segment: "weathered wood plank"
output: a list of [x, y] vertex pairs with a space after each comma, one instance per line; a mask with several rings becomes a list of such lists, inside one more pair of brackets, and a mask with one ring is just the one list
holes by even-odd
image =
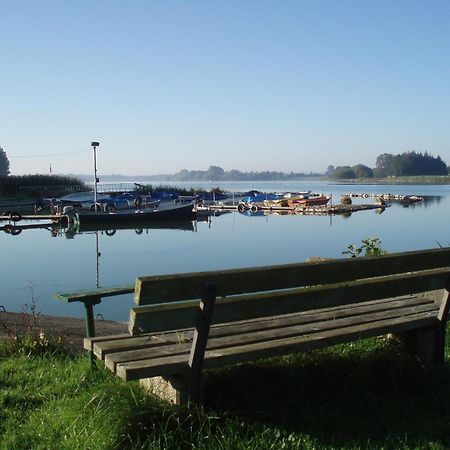
[[[287, 354], [299, 351], [306, 351], [321, 348], [328, 346], [377, 336], [382, 333], [394, 333], [406, 330], [430, 326], [436, 323], [436, 317], [431, 316], [427, 313], [421, 313], [414, 316], [403, 317], [349, 327], [345, 329], [331, 330], [309, 335], [305, 335], [258, 343], [225, 348], [218, 350], [206, 350], [204, 365], [205, 369]], [[158, 376], [165, 376], [186, 372], [188, 367], [186, 355], [177, 355], [170, 358], [153, 358], [145, 360], [118, 364], [115, 371], [119, 377], [128, 380]]]
[[[270, 341], [279, 339], [307, 334], [314, 338], [314, 333], [320, 333], [327, 330], [342, 330], [345, 334], [347, 328], [392, 319], [401, 318], [414, 317], [418, 314], [423, 314], [427, 316], [436, 318], [437, 311], [433, 306], [427, 305], [416, 307], [410, 307], [355, 316], [350, 316], [333, 320], [326, 320], [270, 329], [264, 329], [243, 334], [239, 334], [220, 338], [220, 345], [225, 348], [250, 342], [259, 342]], [[211, 345], [216, 345], [216, 339], [211, 339]]]
[[202, 286], [205, 281], [215, 283], [218, 287], [218, 296], [232, 295], [247, 292], [252, 292], [338, 282], [363, 278], [383, 276], [390, 274], [410, 272], [420, 270], [444, 267], [450, 267], [450, 248], [442, 248], [423, 251], [405, 252], [374, 257], [354, 258], [306, 263], [204, 272], [144, 277], [137, 277], [135, 288], [135, 302], [139, 305], [176, 301], [182, 298], [186, 300], [200, 297]]
[[[382, 311], [411, 306], [432, 305], [434, 300], [419, 296], [409, 296], [402, 298], [377, 300], [349, 306], [348, 305], [308, 311], [286, 315], [247, 321], [238, 321], [233, 323], [214, 325], [210, 331], [210, 336], [214, 337], [261, 330], [324, 320], [330, 317], [330, 313], [333, 318], [340, 318], [373, 312]], [[184, 329], [171, 332], [166, 332], [150, 335], [141, 335], [133, 336], [127, 334], [89, 338], [85, 339], [84, 348], [94, 352], [99, 359], [104, 359], [105, 355], [112, 352], [134, 350], [149, 346], [149, 339], [153, 345], [164, 345], [193, 341], [193, 329]]]
[[74, 293], [55, 293], [54, 296], [56, 299], [64, 301], [69, 303], [77, 301], [85, 301], [86, 299], [99, 297], [99, 298], [122, 295], [133, 293], [135, 288], [135, 284], [130, 284], [122, 286], [109, 288], [100, 288], [91, 290], [87, 290]]
[[123, 334], [114, 335], [110, 335], [84, 338], [83, 343], [83, 348], [88, 351], [93, 351], [93, 346], [94, 342], [110, 341], [127, 339], [131, 338], [129, 333], [121, 333]]
[[[401, 275], [394, 275], [326, 285], [249, 294], [222, 298], [217, 298], [212, 323], [230, 322], [297, 312], [346, 304], [351, 304], [383, 298], [441, 289], [446, 286], [450, 268], [443, 268], [410, 273]], [[131, 334], [154, 332], [194, 327], [196, 318], [196, 300], [191, 300], [172, 303], [133, 307], [130, 312], [129, 330]]]
[[92, 349], [95, 355], [100, 359], [104, 359], [105, 355], [112, 352], [131, 350], [149, 346], [165, 345], [188, 342], [192, 344], [193, 334], [193, 329], [187, 330], [178, 330], [168, 333], [158, 333], [133, 336], [128, 333], [124, 338], [98, 341], [95, 339], [85, 339], [85, 349], [88, 350]]
[[148, 347], [139, 350], [121, 351], [117, 353], [108, 353], [105, 357], [105, 366], [113, 372], [115, 372], [118, 364], [129, 362], [142, 360], [150, 358], [155, 359], [171, 358], [177, 355], [183, 355], [186, 365], [188, 362], [189, 354], [193, 344], [183, 343], [178, 344], [176, 343], [171, 345]]
[[232, 323], [214, 325], [210, 333], [211, 337], [219, 336], [223, 336], [227, 334], [236, 334], [246, 332], [258, 331], [263, 329], [280, 328], [286, 326], [317, 322], [325, 320], [345, 318], [377, 312], [389, 311], [408, 307], [412, 308], [416, 307], [427, 306], [432, 310], [436, 309], [436, 305], [433, 304], [432, 300], [421, 297], [406, 297], [401, 299], [385, 299], [367, 302], [363, 302], [359, 304], [353, 305], [338, 306], [333, 308], [325, 308], [317, 310], [313, 310], [253, 320], [232, 322]]
[[[210, 337], [217, 337], [281, 327], [321, 321], [331, 318], [336, 319], [374, 312], [388, 311], [394, 309], [427, 305], [437, 308], [432, 299], [421, 297], [408, 297], [398, 299], [388, 299], [366, 302], [356, 305], [335, 307], [309, 311], [248, 321], [239, 321], [231, 323], [214, 325], [210, 331]], [[167, 345], [193, 341], [193, 329], [184, 329], [170, 332], [132, 336], [128, 334], [103, 337], [85, 339], [85, 349], [93, 351], [99, 359], [104, 359], [105, 355], [112, 352], [135, 350], [152, 345]]]
[[113, 341], [99, 342], [93, 344], [93, 352], [98, 359], [104, 359], [109, 353], [121, 352], [129, 350], [134, 350], [140, 348], [149, 348], [149, 349], [171, 345], [188, 344], [189, 348], [192, 344], [193, 336], [193, 331], [189, 329], [189, 337], [187, 338], [179, 335], [172, 338], [174, 339], [169, 341], [160, 337], [160, 335], [146, 335], [143, 340], [141, 340], [137, 343], [133, 342], [132, 339], [117, 341], [118, 340]]
[[[245, 330], [244, 323], [241, 327], [230, 326], [235, 332], [217, 336], [213, 336], [212, 332], [207, 346], [207, 350], [214, 350], [241, 345], [262, 342], [303, 335], [309, 335], [314, 339], [314, 334], [329, 330], [336, 330], [343, 329], [343, 333], [346, 333], [346, 328], [373, 322], [410, 316], [415, 317], [420, 313], [427, 313], [432, 317], [437, 317], [437, 308], [432, 304], [428, 304], [375, 312], [368, 314], [351, 316], [339, 319], [334, 319], [333, 315], [328, 312], [328, 317], [324, 320], [312, 322], [283, 324], [281, 320], [278, 321], [278, 327], [272, 328], [265, 327], [263, 322], [260, 329]], [[116, 365], [121, 363], [146, 359], [152, 357], [171, 356], [184, 353], [187, 359], [190, 348], [189, 344], [168, 343], [157, 347], [149, 347], [127, 351], [116, 349], [117, 353], [110, 353], [105, 356], [106, 366], [114, 372]]]

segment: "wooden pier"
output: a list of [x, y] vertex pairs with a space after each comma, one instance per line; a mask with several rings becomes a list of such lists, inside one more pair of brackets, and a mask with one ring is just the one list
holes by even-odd
[[8, 234], [15, 236], [19, 235], [23, 230], [34, 229], [50, 229], [58, 224], [52, 222], [41, 222], [37, 223], [22, 225], [13, 224], [9, 223], [3, 226], [0, 226], [0, 230]]
[[68, 223], [68, 216], [64, 214], [25, 214], [23, 215], [17, 212], [13, 212], [7, 215], [0, 215], [0, 221], [6, 221], [16, 223], [22, 221], [50, 221], [53, 223]]
[[299, 206], [293, 207], [271, 206], [257, 204], [243, 205], [242, 203], [235, 205], [210, 205], [207, 207], [211, 210], [226, 210], [243, 212], [248, 211], [255, 213], [259, 211], [270, 213], [287, 214], [320, 215], [332, 215], [347, 214], [359, 211], [380, 209], [383, 210], [390, 205], [370, 204], [332, 205], [310, 206], [303, 207]]

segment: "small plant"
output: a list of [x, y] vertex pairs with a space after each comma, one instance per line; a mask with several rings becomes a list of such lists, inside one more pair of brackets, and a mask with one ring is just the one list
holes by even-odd
[[350, 205], [352, 204], [352, 200], [350, 196], [346, 195], [342, 196], [341, 200], [341, 204], [344, 205]]
[[377, 237], [369, 237], [362, 240], [362, 245], [358, 247], [354, 244], [350, 244], [345, 251], [342, 252], [342, 254], [347, 254], [352, 257], [365, 256], [378, 256], [388, 253], [382, 249], [381, 244], [381, 239]]
[[12, 326], [0, 321], [0, 324], [6, 333], [9, 339], [2, 343], [1, 351], [4, 355], [17, 353], [29, 356], [41, 354], [49, 351], [53, 353], [63, 349], [62, 340], [60, 337], [56, 338], [49, 338], [39, 324], [39, 317], [41, 313], [38, 309], [37, 301], [32, 284], [30, 282], [31, 298], [31, 303], [24, 303], [20, 317], [23, 326], [17, 323]]
[[35, 331], [38, 326], [38, 319], [41, 313], [38, 309], [37, 304], [37, 300], [32, 283], [30, 281], [29, 286], [31, 293], [31, 302], [23, 304], [21, 315], [26, 327], [27, 334], [31, 334]]

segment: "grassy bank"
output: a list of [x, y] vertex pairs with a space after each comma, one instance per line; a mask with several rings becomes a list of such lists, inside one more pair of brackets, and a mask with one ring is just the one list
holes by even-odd
[[123, 382], [104, 369], [89, 371], [85, 357], [69, 354], [58, 346], [48, 346], [44, 349], [33, 342], [13, 348], [3, 345], [0, 356], [0, 449], [75, 449], [79, 448], [102, 449], [128, 448], [133, 449], [257, 449], [306, 448], [416, 448], [442, 449], [450, 447], [450, 377], [449, 352], [445, 366], [432, 370], [424, 370], [403, 353], [400, 343], [393, 339], [374, 339], [356, 344], [338, 346], [322, 351], [207, 372], [204, 410], [176, 408], [143, 393], [137, 383]]
[[358, 179], [338, 180], [329, 180], [338, 184], [347, 184], [390, 185], [443, 185], [450, 184], [450, 175], [445, 176], [415, 176], [395, 177], [373, 178]]

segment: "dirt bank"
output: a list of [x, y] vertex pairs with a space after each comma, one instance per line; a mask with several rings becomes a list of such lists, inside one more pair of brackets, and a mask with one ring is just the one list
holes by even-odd
[[[9, 336], [22, 335], [29, 331], [36, 335], [42, 330], [46, 336], [54, 338], [61, 338], [64, 344], [73, 351], [81, 351], [83, 348], [83, 339], [86, 335], [86, 332], [84, 319], [67, 317], [40, 315], [34, 317], [28, 314], [6, 312], [0, 311], [0, 338], [6, 338]], [[96, 328], [96, 332], [97, 336], [104, 335], [122, 333], [127, 333], [127, 324], [117, 322], [97, 320], [95, 324]]]

